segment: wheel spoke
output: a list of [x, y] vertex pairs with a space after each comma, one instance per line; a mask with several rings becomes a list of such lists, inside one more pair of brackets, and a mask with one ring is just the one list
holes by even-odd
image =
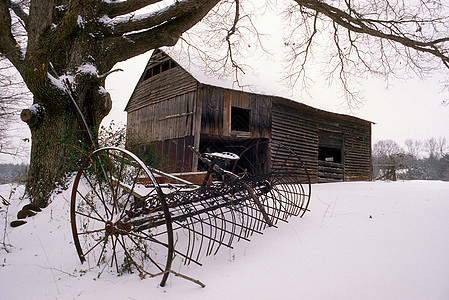
[[[133, 232], [130, 232], [129, 235], [141, 238], [147, 239], [152, 242], [162, 246], [168, 249], [169, 247], [169, 245], [168, 244], [158, 240], [153, 237], [150, 236], [143, 232], [139, 232], [144, 236], [141, 236]], [[197, 261], [193, 259], [187, 255], [175, 249], [174, 248], [174, 252], [179, 255], [188, 260], [193, 262], [198, 265], [201, 266], [202, 264]], [[166, 234], [168, 232], [166, 231], [162, 232]]]
[[84, 256], [88, 255], [91, 251], [95, 249], [101, 242], [107, 243], [108, 241], [107, 235], [106, 235], [101, 239], [92, 247], [87, 251], [84, 254]]
[[[116, 186], [115, 195], [118, 195], [118, 188], [119, 190], [120, 183], [122, 179], [122, 173], [124, 168], [125, 154], [126, 153], [121, 153], [120, 165], [119, 169], [118, 178], [116, 179], [117, 183]], [[116, 205], [114, 206], [117, 210], [118, 211], [117, 203], [115, 203]], [[118, 202], [118, 199], [117, 200]]]
[[111, 266], [112, 268], [115, 260], [116, 269], [117, 273], [119, 273], [118, 262], [116, 246], [117, 245], [118, 237], [115, 237], [115, 241], [113, 237], [112, 240], [112, 246], [113, 244], [112, 250], [113, 254], [111, 264]]
[[[117, 199], [114, 188], [113, 173], [113, 166], [111, 160], [110, 153], [109, 149], [106, 153], [106, 157], [107, 165], [109, 172], [108, 171], [109, 176], [109, 180], [108, 181], [110, 189], [112, 202], [113, 209], [112, 209], [114, 212], [114, 208], [117, 202]], [[118, 186], [118, 181], [117, 184]]]
[[105, 252], [105, 250], [107, 245], [106, 241], [103, 245], [102, 249], [98, 258], [97, 265], [98, 267], [100, 264], [102, 259]]
[[121, 241], [118, 239], [117, 239], [119, 243], [122, 247], [124, 251], [126, 256], [134, 265], [138, 270], [146, 274], [148, 274], [151, 276], [153, 276], [153, 274], [145, 270], [138, 264], [137, 264], [133, 258], [133, 257], [128, 251], [125, 243], [122, 236], [122, 241]]
[[[98, 198], [101, 203], [102, 203], [105, 209], [106, 218], [109, 218], [110, 215], [113, 215], [106, 204], [105, 198], [102, 191], [101, 186], [100, 179], [98, 184], [100, 188], [100, 190], [101, 196], [97, 191], [97, 190], [94, 185], [89, 178], [85, 173], [83, 173], [84, 177], [88, 183], [94, 193]], [[83, 196], [82, 196], [85, 201], [90, 205], [91, 205], [89, 201]], [[78, 190], [77, 192], [81, 195], [81, 194]], [[95, 208], [93, 207], [92, 207], [93, 209]], [[100, 216], [98, 213], [97, 214]]]
[[75, 211], [75, 214], [83, 216], [87, 218], [95, 220], [101, 222], [106, 223], [106, 221], [94, 210], [96, 213], [101, 219], [94, 217], [95, 216], [85, 214], [79, 211]]
[[90, 230], [78, 233], [78, 235], [88, 235], [94, 233], [102, 232], [106, 230], [103, 227], [102, 229]]
[[[149, 259], [161, 272], [166, 271], [161, 267], [159, 265], [159, 263], [158, 263], [154, 260], [148, 255], [145, 249], [142, 249], [141, 251], [144, 256], [145, 259]], [[141, 246], [141, 244], [137, 242], [130, 236], [127, 237], [134, 243], [134, 245], [140, 248]]]
[[133, 180], [133, 184], [130, 191], [127, 193], [128, 195], [122, 210], [118, 219], [118, 220], [122, 220], [126, 212], [126, 208], [132, 195], [133, 195], [135, 186], [137, 182], [138, 177], [140, 173], [143, 170], [140, 166], [139, 168], [136, 175], [135, 179]]

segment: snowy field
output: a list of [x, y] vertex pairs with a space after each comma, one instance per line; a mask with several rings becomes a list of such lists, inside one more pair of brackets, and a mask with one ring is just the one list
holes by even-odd
[[[0, 203], [1, 216], [0, 233], [0, 299], [228, 299], [449, 299], [449, 182], [423, 181], [403, 182], [370, 182], [325, 184], [313, 185], [310, 211], [302, 218], [291, 218], [288, 224], [280, 223], [278, 227], [265, 230], [263, 235], [254, 235], [251, 242], [244, 241], [234, 244], [233, 250], [223, 249], [215, 256], [202, 258], [203, 267], [192, 265], [175, 270], [204, 282], [206, 287], [202, 288], [191, 282], [171, 275], [165, 288], [158, 286], [160, 278], [142, 280], [135, 274], [124, 275], [119, 277], [104, 273], [98, 280], [96, 271], [85, 271], [79, 261], [72, 240], [69, 218], [69, 191], [57, 195], [49, 207], [37, 215], [28, 219], [29, 223], [17, 228], [5, 227], [5, 214], [8, 223], [15, 219], [16, 212], [26, 203], [20, 198], [22, 186], [17, 189], [8, 207]], [[11, 186], [0, 184], [0, 195], [8, 197]]]

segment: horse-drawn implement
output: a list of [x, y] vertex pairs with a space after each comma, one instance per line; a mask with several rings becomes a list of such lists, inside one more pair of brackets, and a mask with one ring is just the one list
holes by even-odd
[[[256, 162], [250, 165], [237, 155], [229, 153], [198, 154], [209, 167], [207, 172], [197, 173], [205, 178], [194, 182], [183, 179], [183, 173], [176, 176], [147, 167], [137, 156], [126, 150], [113, 147], [107, 147], [94, 151], [83, 164], [74, 181], [71, 203], [71, 219], [74, 241], [80, 260], [91, 266], [112, 269], [118, 273], [126, 271], [137, 271], [142, 277], [162, 275], [161, 285], [165, 284], [175, 258], [179, 258], [186, 264], [192, 263], [199, 264], [201, 256], [215, 254], [222, 247], [232, 247], [233, 242], [247, 239], [254, 233], [261, 233], [264, 228], [275, 225], [291, 216], [303, 215], [306, 211], [310, 197], [310, 187], [307, 171], [297, 156], [292, 152], [282, 160], [276, 159], [277, 165], [271, 167], [268, 172], [263, 172], [264, 163]], [[245, 149], [243, 159], [253, 150]]]

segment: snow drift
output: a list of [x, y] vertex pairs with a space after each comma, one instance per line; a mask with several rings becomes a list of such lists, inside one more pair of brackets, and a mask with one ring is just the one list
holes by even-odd
[[[23, 187], [17, 187], [8, 206], [1, 204], [0, 245], [0, 299], [149, 299], [265, 299], [449, 299], [449, 183], [434, 181], [410, 181], [406, 182], [368, 182], [321, 184], [313, 185], [310, 211], [302, 218], [291, 218], [287, 224], [279, 224], [278, 228], [268, 228], [263, 235], [254, 235], [251, 242], [240, 241], [231, 250], [223, 249], [215, 256], [202, 259], [203, 266], [180, 266], [176, 271], [200, 280], [206, 284], [205, 288], [178, 277], [171, 276], [164, 288], [159, 287], [159, 278], [141, 280], [137, 274], [127, 274], [120, 276], [105, 274], [97, 278], [98, 270], [88, 270], [79, 261], [72, 240], [69, 218], [69, 190], [55, 195], [50, 206], [36, 216], [28, 219], [28, 223], [18, 228], [11, 228], [9, 224], [26, 201], [20, 199]], [[0, 192], [4, 197], [8, 196], [12, 186], [0, 184]]]

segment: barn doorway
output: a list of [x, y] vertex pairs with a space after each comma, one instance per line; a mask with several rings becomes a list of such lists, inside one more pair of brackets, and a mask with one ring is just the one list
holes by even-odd
[[341, 132], [322, 130], [320, 130], [318, 135], [319, 139], [318, 152], [318, 182], [327, 182], [344, 181], [344, 174], [343, 135]]
[[[268, 139], [244, 139], [238, 140], [205, 138], [200, 141], [200, 153], [227, 152], [231, 152], [240, 156], [240, 159], [234, 165], [221, 166], [225, 169], [241, 175], [244, 173], [253, 174], [267, 173], [269, 166], [269, 146]], [[207, 166], [199, 162], [198, 163], [198, 171], [202, 171], [207, 170]]]

